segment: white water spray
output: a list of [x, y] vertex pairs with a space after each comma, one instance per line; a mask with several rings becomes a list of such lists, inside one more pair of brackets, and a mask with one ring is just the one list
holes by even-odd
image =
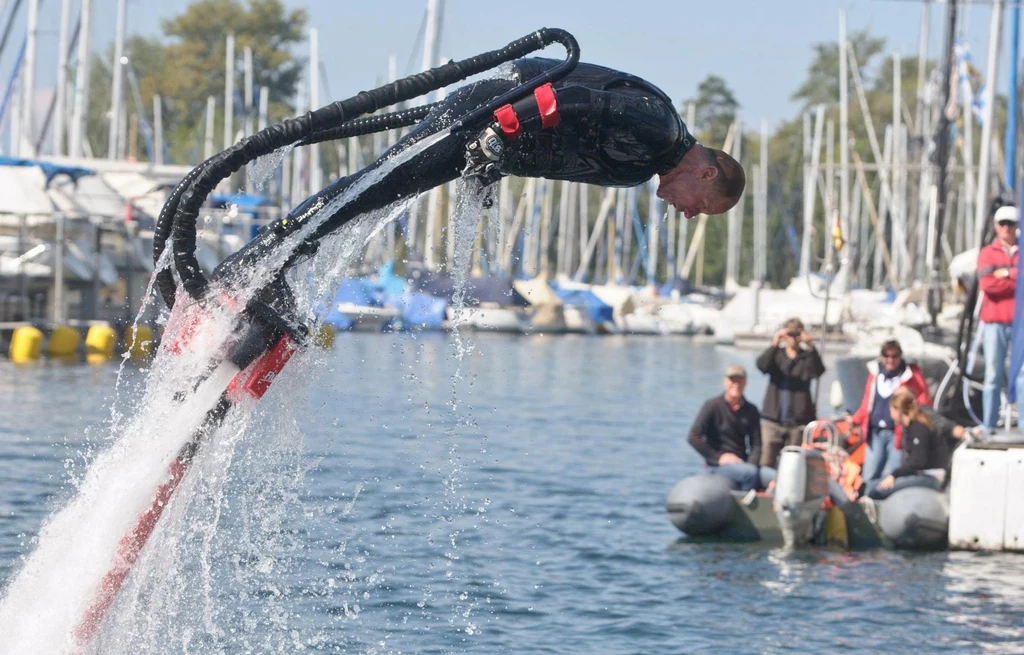
[[[73, 634], [96, 597], [99, 585], [118, 557], [119, 542], [153, 501], [155, 490], [166, 480], [168, 468], [238, 370], [221, 360], [238, 318], [238, 310], [224, 307], [205, 308], [205, 316], [193, 317], [199, 307], [179, 293], [178, 307], [167, 327], [165, 340], [133, 405], [133, 416], [112, 422], [111, 446], [93, 461], [69, 503], [44, 523], [31, 553], [0, 599], [0, 655], [34, 653], [53, 655], [83, 651]], [[97, 654], [209, 650], [208, 639], [221, 637], [219, 617], [210, 598], [211, 576], [208, 568], [223, 506], [232, 453], [245, 439], [253, 409], [244, 407], [233, 409], [227, 425], [204, 443], [190, 473], [175, 494], [88, 650]], [[294, 249], [327, 219], [397, 167], [443, 139], [449, 132], [443, 131], [408, 147], [328, 202], [317, 205], [303, 220], [305, 226], [287, 240], [267, 261], [244, 273], [235, 307], [242, 307], [282, 266]], [[312, 316], [312, 299], [321, 297], [365, 246], [366, 240], [391, 217], [381, 212], [350, 223], [335, 236], [324, 240], [318, 260], [329, 261], [330, 272], [313, 293], [308, 285], [296, 293], [300, 315]], [[168, 352], [168, 343], [194, 318], [202, 325], [181, 353]], [[259, 605], [279, 614], [262, 618], [279, 628], [277, 634], [289, 634], [279, 604], [264, 601]], [[189, 528], [194, 508], [214, 510], [198, 528]], [[246, 645], [258, 651], [288, 650], [287, 641]], [[190, 568], [197, 560], [203, 597], [193, 604], [194, 571]], [[301, 386], [292, 365], [282, 374], [286, 379], [278, 385]], [[198, 606], [203, 608], [201, 626], [189, 620]], [[257, 541], [274, 527], [253, 530]], [[263, 573], [274, 570], [273, 564], [257, 567]], [[261, 544], [244, 541], [259, 553]], [[191, 557], [198, 538], [198, 560]], [[181, 648], [170, 648], [170, 638]], [[248, 498], [263, 498], [254, 491]]]

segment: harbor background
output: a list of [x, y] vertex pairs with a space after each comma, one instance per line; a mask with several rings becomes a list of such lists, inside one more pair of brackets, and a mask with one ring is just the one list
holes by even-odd
[[[664, 498], [673, 483], [702, 466], [684, 437], [701, 402], [720, 388], [723, 368], [738, 361], [751, 371], [747, 397], [759, 406], [765, 384], [752, 365], [756, 353], [683, 338], [466, 335], [469, 354], [460, 359], [453, 335], [340, 334], [333, 350], [298, 362], [275, 385], [235, 450], [228, 493], [210, 498], [198, 493], [181, 568], [196, 572], [179, 600], [148, 620], [149, 639], [159, 639], [163, 653], [190, 642], [190, 652], [338, 651], [375, 653], [510, 652], [694, 653], [851, 652], [1021, 652], [1024, 632], [1019, 620], [1023, 580], [1015, 554], [793, 551], [754, 545], [707, 544], [682, 539], [665, 515]], [[118, 368], [45, 363], [20, 368], [0, 362], [0, 580], [6, 580], [30, 549], [42, 519], [62, 502], [96, 451], [108, 445], [110, 425], [130, 404], [142, 372], [126, 364], [114, 399]], [[124, 644], [105, 644], [104, 653], [144, 652], [147, 644], [137, 623]], [[147, 573], [174, 564], [158, 555], [141, 563]], [[203, 505], [224, 509], [214, 534]]]
[[[1015, 105], [1008, 25], [989, 18], [1019, 18], [1017, 3], [963, 4], [956, 34], [976, 48], [953, 50], [942, 29], [948, 3], [857, 2], [850, 23], [838, 4], [830, 4], [819, 38], [798, 53], [805, 84], [782, 85], [793, 110], [765, 116], [722, 76], [663, 38], [699, 79], [670, 79], [635, 63], [639, 48], [628, 58], [598, 58], [663, 85], [702, 142], [731, 150], [749, 171], [746, 199], [731, 215], [685, 221], [652, 198], [653, 184], [618, 191], [513, 179], [500, 184], [497, 216], [481, 220], [470, 271], [478, 278], [578, 284], [606, 295], [613, 325], [580, 328], [609, 336], [563, 335], [522, 306], [509, 309], [508, 326], [531, 336], [468, 334], [468, 354], [439, 321], [424, 334], [339, 333], [333, 349], [309, 351], [287, 369], [243, 431], [223, 430], [161, 526], [101, 636], [100, 652], [216, 651], [503, 652], [605, 652], [1022, 651], [1018, 560], [1002, 554], [786, 551], [754, 545], [705, 544], [681, 539], [663, 512], [665, 495], [676, 480], [702, 467], [684, 437], [702, 400], [719, 391], [725, 365], [740, 362], [752, 373], [748, 398], [759, 406], [764, 387], [752, 360], [782, 319], [798, 313], [818, 336], [823, 320], [874, 357], [878, 343], [860, 331], [956, 324], [961, 305], [951, 260], [982, 241], [991, 194], [1012, 188], [1019, 172], [1006, 107]], [[324, 19], [288, 21], [286, 45], [267, 54], [265, 34], [193, 10], [183, 47], [167, 29], [134, 38], [138, 5], [95, 1], [93, 23], [117, 24], [115, 43], [79, 49], [94, 70], [65, 60], [60, 102], [35, 69], [54, 64], [28, 55], [56, 38], [37, 2], [7, 4], [15, 36], [0, 61], [7, 65], [19, 40], [24, 45], [2, 129], [4, 155], [29, 159], [0, 166], [0, 321], [43, 327], [106, 321], [123, 330], [137, 315], [151, 271], [152, 221], [170, 188], [197, 162], [265, 124], [369, 87], [347, 79], [335, 95], [324, 72], [336, 37]], [[46, 517], [70, 497], [89, 463], [133, 413], [145, 363], [118, 365], [123, 346], [106, 332], [103, 366], [0, 362], [0, 582], [10, 579]], [[335, 178], [365, 166], [399, 135], [390, 133], [290, 152], [264, 180], [266, 196], [252, 197], [257, 176], [236, 175], [201, 215], [201, 265], [208, 270], [266, 223]], [[403, 279], [413, 264], [441, 276], [452, 274], [453, 186], [429, 192], [374, 240], [350, 273], [363, 284], [389, 261]], [[487, 42], [454, 42], [466, 5], [429, 0], [396, 38], [409, 50], [364, 56], [377, 82], [500, 45], [537, 27], [532, 21], [491, 43], [495, 28], [472, 30]], [[900, 15], [907, 39], [883, 42], [863, 16], [873, 11], [881, 21]], [[197, 48], [207, 56], [201, 85], [168, 73]], [[771, 23], [744, 16], [757, 35], [690, 30], [749, 47]], [[290, 80], [268, 79], [273, 56], [286, 51]], [[960, 93], [950, 125], [939, 122], [952, 86]], [[925, 306], [930, 283], [942, 284], [945, 306]], [[729, 345], [739, 331], [752, 333], [754, 350], [736, 350]], [[47, 107], [64, 109], [65, 133], [45, 119]], [[766, 81], [785, 60], [758, 56]], [[945, 162], [930, 159], [935, 136], [950, 149]], [[164, 317], [154, 305], [141, 319], [158, 331]], [[359, 305], [348, 314], [378, 319], [380, 306]], [[946, 51], [954, 54], [951, 86], [941, 70]], [[947, 195], [938, 195], [938, 170], [948, 177]], [[62, 26], [59, 51], [75, 53]], [[830, 358], [820, 409], [836, 368]], [[171, 2], [167, 19], [186, 8]]]

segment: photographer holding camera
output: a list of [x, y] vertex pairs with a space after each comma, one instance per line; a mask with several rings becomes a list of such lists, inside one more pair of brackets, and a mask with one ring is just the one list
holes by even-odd
[[769, 377], [769, 384], [766, 390], [761, 413], [762, 448], [760, 466], [776, 467], [781, 449], [787, 445], [801, 445], [803, 428], [817, 417], [810, 383], [824, 374], [825, 367], [810, 335], [799, 318], [790, 318], [774, 336], [772, 343], [757, 359], [757, 368]]

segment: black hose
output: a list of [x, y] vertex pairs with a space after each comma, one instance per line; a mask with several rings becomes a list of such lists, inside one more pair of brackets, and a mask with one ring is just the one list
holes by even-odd
[[326, 141], [376, 133], [408, 126], [418, 123], [442, 103], [435, 103], [391, 113], [373, 115], [368, 117], [351, 120], [337, 127], [318, 132], [300, 141], [297, 145], [310, 145]]
[[[460, 61], [446, 64], [327, 106], [269, 127], [216, 155], [196, 169], [183, 190], [175, 199], [172, 238], [175, 267], [186, 291], [194, 298], [201, 298], [209, 285], [196, 260], [196, 221], [203, 202], [221, 181], [254, 159], [336, 127], [350, 119], [417, 97], [523, 56], [555, 42], [561, 42], [567, 49], [567, 60], [541, 76], [544, 80], [537, 82], [533, 80], [517, 89], [524, 95], [540, 85], [568, 74], [578, 61], [579, 47], [574, 37], [564, 30], [544, 28], [510, 43], [503, 48]], [[460, 128], [467, 126], [470, 118], [478, 116], [478, 110], [457, 122]], [[163, 286], [160, 292], [167, 298]]]
[[958, 329], [957, 339], [958, 351], [958, 366], [962, 377], [975, 382], [982, 381], [975, 378], [968, 369], [968, 360], [975, 330], [975, 310], [979, 297], [979, 284], [980, 280], [976, 274], [970, 284], [967, 297], [964, 303]]
[[[408, 126], [417, 123], [441, 103], [433, 103], [415, 108], [348, 121], [340, 126], [318, 132], [301, 141], [298, 145], [310, 145], [327, 141], [375, 133]], [[169, 196], [160, 213], [155, 225], [153, 243], [153, 261], [157, 264], [165, 249], [166, 240], [170, 236], [174, 216], [177, 210], [182, 193], [192, 182], [206, 163], [206, 161], [190, 171]], [[176, 286], [171, 270], [167, 268], [157, 273], [156, 288], [169, 308], [173, 307], [175, 298]]]
[[[203, 168], [208, 162], [204, 162], [190, 171], [176, 186], [164, 204], [154, 226], [153, 249], [153, 257], [154, 265], [157, 265], [165, 249], [166, 242], [172, 233], [173, 220], [177, 210], [181, 195], [188, 187]], [[168, 308], [173, 308], [176, 294], [176, 285], [171, 268], [167, 267], [157, 273], [155, 285]]]

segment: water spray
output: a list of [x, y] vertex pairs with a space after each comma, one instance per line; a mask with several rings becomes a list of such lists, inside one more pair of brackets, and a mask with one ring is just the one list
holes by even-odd
[[[104, 577], [74, 631], [74, 639], [81, 648], [87, 647], [121, 588], [174, 491], [186, 474], [204, 439], [220, 426], [233, 406], [261, 398], [295, 352], [308, 344], [308, 329], [296, 315], [294, 298], [283, 275], [301, 258], [315, 254], [320, 241], [367, 210], [354, 201], [381, 177], [353, 175], [354, 183], [338, 191], [318, 193], [287, 216], [269, 224], [243, 249], [224, 261], [207, 280], [195, 257], [198, 213], [206, 199], [218, 184], [252, 161], [286, 147], [306, 145], [409, 126], [425, 119], [439, 104], [373, 115], [366, 115], [439, 89], [559, 42], [567, 51], [565, 60], [466, 113], [448, 127], [417, 144], [427, 149], [444, 138], [469, 134], [464, 175], [484, 187], [500, 178], [495, 163], [501, 152], [509, 107], [535, 112], [544, 128], [552, 127], [550, 103], [555, 103], [550, 84], [567, 76], [579, 62], [579, 47], [574, 37], [564, 30], [543, 28], [500, 49], [425, 71], [266, 128], [196, 166], [173, 190], [158, 217], [154, 237], [154, 261], [159, 263], [155, 286], [172, 312], [163, 349], [172, 357], [186, 354], [211, 320], [211, 314], [233, 313], [232, 328], [190, 389], [181, 390], [176, 398], [182, 401], [195, 394], [221, 394], [178, 451], [151, 503], [119, 542], [114, 564]], [[384, 176], [401, 162], [400, 156], [386, 162], [387, 154], [372, 165]], [[173, 265], [159, 268], [170, 241]], [[258, 263], [260, 274], [252, 273]]]

